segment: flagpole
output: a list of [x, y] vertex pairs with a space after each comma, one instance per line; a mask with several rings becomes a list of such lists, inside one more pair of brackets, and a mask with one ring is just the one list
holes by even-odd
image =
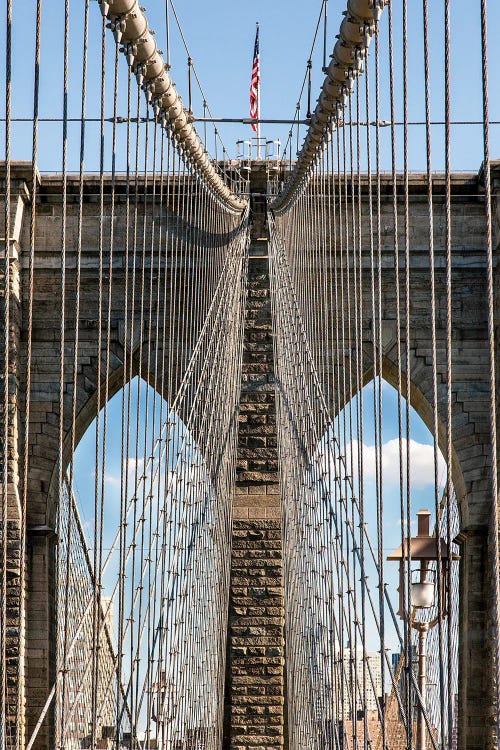
[[[257, 127], [257, 159], [260, 160], [261, 156], [260, 133], [260, 73], [259, 75], [257, 89], [257, 116], [258, 120]], [[260, 72], [260, 39], [259, 41], [259, 74]], [[257, 32], [259, 28], [259, 23], [257, 20], [256, 24]]]

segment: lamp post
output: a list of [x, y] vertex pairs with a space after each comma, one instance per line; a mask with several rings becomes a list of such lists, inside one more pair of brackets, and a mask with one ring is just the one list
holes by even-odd
[[[427, 669], [427, 633], [446, 616], [449, 599], [448, 582], [448, 568], [452, 560], [459, 559], [457, 555], [451, 553], [447, 544], [443, 538], [430, 535], [430, 511], [422, 510], [417, 513], [418, 524], [417, 536], [405, 539], [404, 544], [387, 557], [388, 561], [399, 561], [399, 607], [398, 614], [402, 620], [408, 619], [411, 627], [418, 631], [418, 685], [421, 701], [418, 708], [416, 746], [416, 750], [426, 750], [426, 730], [425, 713]], [[405, 606], [404, 595], [407, 572], [409, 563], [418, 563], [419, 567], [411, 571], [410, 584], [410, 601], [412, 612], [408, 615]], [[436, 602], [436, 590], [439, 585], [439, 610], [433, 615], [429, 612], [429, 619], [425, 618], [426, 611], [432, 610]], [[439, 580], [437, 580], [437, 571], [429, 566], [430, 562], [441, 560]], [[417, 612], [422, 612], [422, 617], [416, 618]]]
[[152, 721], [157, 724], [156, 735], [156, 745], [159, 750], [166, 750], [170, 747], [172, 741], [166, 735], [166, 725], [171, 723], [174, 719], [175, 693], [175, 689], [172, 683], [167, 681], [165, 672], [163, 669], [159, 676], [159, 680], [153, 684], [152, 689], [153, 696], [151, 709], [152, 717]]

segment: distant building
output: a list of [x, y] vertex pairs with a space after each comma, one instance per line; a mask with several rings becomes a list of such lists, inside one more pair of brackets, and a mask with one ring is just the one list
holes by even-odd
[[[396, 679], [399, 669], [399, 678], [396, 685], [399, 694], [404, 708], [407, 704], [407, 689], [408, 676], [404, 661], [405, 658], [404, 651], [391, 653], [391, 663], [394, 679]], [[411, 646], [411, 667], [413, 675], [413, 679], [409, 687], [411, 704], [413, 713], [413, 720], [416, 720], [417, 698], [415, 686], [418, 682], [418, 655], [416, 647], [413, 643]], [[391, 684], [389, 690], [393, 689]]]
[[[322, 687], [317, 692], [318, 696], [328, 696], [326, 706], [314, 706], [317, 719], [337, 721], [354, 721], [362, 719], [364, 711], [371, 713], [378, 712], [382, 696], [382, 678], [380, 654], [376, 652], [363, 652], [362, 648], [351, 649], [348, 645], [344, 647], [342, 655], [338, 641], [333, 641], [331, 631], [325, 628], [318, 627], [310, 635], [310, 663], [313, 682]], [[339, 692], [343, 693], [343, 707], [339, 706], [340, 697]], [[329, 715], [325, 717], [325, 707]], [[339, 715], [334, 715], [337, 710]]]
[[[349, 694], [355, 689], [358, 695], [356, 703], [356, 711], [358, 715], [365, 710], [369, 712], [378, 712], [379, 703], [382, 698], [382, 679], [380, 654], [376, 652], [366, 652], [366, 669], [364, 665], [363, 649], [359, 648], [355, 651], [350, 649], [344, 649], [344, 671], [345, 679], [350, 685]], [[356, 719], [360, 720], [360, 716], [352, 717], [351, 712], [352, 699], [350, 700], [348, 714], [344, 717], [349, 720]], [[362, 700], [364, 681], [366, 679], [366, 691]]]
[[104, 620], [107, 630], [113, 644], [114, 641], [114, 603], [111, 597], [105, 596], [101, 596], [101, 608], [104, 615]]
[[[64, 746], [69, 750], [91, 747], [92, 741], [90, 731], [91, 699], [92, 693], [90, 665], [92, 661], [92, 607], [83, 620], [81, 629], [72, 649], [65, 686], [65, 696], [58, 695], [58, 705], [65, 701], [65, 714], [67, 721], [64, 731]], [[113, 630], [114, 626], [112, 601], [107, 597], [102, 597], [101, 602], [102, 619], [104, 626], [100, 635], [99, 674], [97, 702], [99, 722], [96, 739], [96, 750], [104, 750], [115, 747], [116, 695], [116, 686], [114, 678]], [[87, 589], [89, 598], [92, 594], [87, 577], [81, 576], [75, 581], [84, 593]], [[79, 610], [73, 614], [73, 622], [83, 615]], [[62, 733], [62, 727], [57, 726], [58, 733]]]

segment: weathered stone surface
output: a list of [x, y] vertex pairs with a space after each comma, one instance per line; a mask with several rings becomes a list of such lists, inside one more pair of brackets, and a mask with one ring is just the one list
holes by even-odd
[[[266, 233], [265, 206], [261, 196], [253, 196], [251, 239], [249, 266], [238, 440], [238, 459], [233, 511], [233, 542], [228, 633], [228, 668], [226, 684], [226, 727], [224, 744], [226, 748], [246, 750], [256, 745], [274, 750], [284, 745], [284, 647], [283, 624], [284, 620], [282, 571], [281, 514], [276, 431], [276, 410], [274, 392], [273, 347], [271, 331], [271, 309], [267, 244], [260, 239]], [[251, 192], [264, 193], [265, 174], [261, 169], [252, 169]]]
[[[8, 415], [8, 448], [9, 578], [7, 609], [9, 621], [9, 676], [15, 666], [21, 678], [9, 686], [9, 702], [13, 707], [19, 695], [22, 708], [19, 730], [31, 734], [54, 678], [54, 575], [55, 543], [49, 532], [55, 525], [54, 479], [57, 456], [59, 414], [58, 394], [60, 282], [61, 177], [43, 176], [37, 205], [33, 356], [28, 455], [29, 459], [26, 560], [21, 559], [20, 483], [25, 410], [28, 276], [30, 165], [12, 165], [13, 212], [24, 211], [17, 236], [10, 242], [11, 311]], [[499, 531], [491, 528], [489, 351], [487, 333], [484, 194], [481, 175], [452, 176], [453, 312], [453, 477], [461, 512], [461, 573], [459, 739], [462, 750], [491, 748], [493, 706], [493, 586], [496, 567], [492, 555], [492, 536]], [[283, 648], [281, 617], [282, 599], [281, 566], [274, 566], [281, 553], [270, 309], [262, 206], [255, 205], [254, 239], [250, 263], [248, 309], [240, 422], [239, 462], [234, 511], [235, 566], [242, 573], [232, 580], [233, 618], [260, 617], [275, 619], [273, 635], [230, 635], [230, 648], [248, 650], [235, 652], [234, 659], [275, 658]], [[430, 345], [426, 181], [417, 175], [410, 179], [411, 305], [411, 395], [413, 405], [428, 424], [432, 422], [432, 351]], [[99, 205], [97, 180], [89, 176], [85, 184], [80, 353], [77, 387], [77, 442], [95, 415], [97, 399], [97, 330]], [[382, 252], [383, 376], [394, 384], [397, 376], [394, 270], [390, 177], [382, 176]], [[444, 279], [444, 223], [443, 179], [434, 178], [437, 309], [438, 409], [440, 417], [440, 443], [444, 445], [445, 383], [444, 379], [446, 300]], [[123, 305], [124, 252], [117, 249], [111, 322], [111, 397], [121, 385], [124, 342]], [[228, 697], [259, 696], [284, 699], [284, 672], [277, 675], [234, 675]], [[275, 750], [282, 742], [283, 720], [277, 733], [255, 728], [256, 722], [248, 719], [232, 726], [232, 748]], [[500, 243], [500, 168], [493, 164], [496, 355], [499, 363], [500, 281], [497, 263]], [[68, 177], [68, 267], [74, 268], [78, 205], [77, 179]], [[66, 299], [68, 355], [74, 342], [74, 275], [69, 273]], [[121, 248], [124, 235], [124, 195], [117, 197], [116, 246]], [[39, 732], [36, 748], [53, 747], [50, 715]], [[371, 319], [367, 309], [365, 377], [370, 377]], [[65, 388], [65, 433], [69, 426], [71, 388]], [[20, 591], [22, 565], [26, 565], [26, 592]], [[105, 214], [109, 215], [109, 181], [105, 183]], [[71, 381], [71, 356], [67, 356], [66, 380]], [[155, 374], [141, 370], [141, 374], [152, 383]], [[405, 245], [399, 220], [400, 250]], [[16, 651], [18, 642], [25, 643], [25, 653]], [[264, 576], [249, 573], [260, 570], [264, 559]], [[366, 222], [361, 235], [368, 241]], [[158, 342], [149, 341], [151, 354]], [[333, 269], [322, 269], [328, 279]], [[349, 352], [338, 353], [342, 362]], [[269, 668], [282, 667], [269, 661]]]
[[[237, 477], [233, 507], [233, 541], [230, 604], [228, 631], [228, 670], [226, 684], [226, 726], [224, 746], [228, 750], [250, 750], [254, 747], [276, 750], [284, 745], [284, 616], [282, 578], [282, 553], [273, 359], [267, 242], [250, 247], [247, 308], [244, 345], [242, 387], [240, 402]], [[252, 198], [253, 221], [250, 238], [255, 242], [266, 232], [265, 206], [261, 196]], [[260, 169], [253, 169], [251, 180], [251, 192], [264, 193], [265, 173]]]

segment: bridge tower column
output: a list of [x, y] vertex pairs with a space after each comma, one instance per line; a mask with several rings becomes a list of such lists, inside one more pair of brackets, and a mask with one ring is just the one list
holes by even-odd
[[[472, 285], [474, 277], [471, 267], [467, 269], [460, 295], [464, 313], [460, 335], [464, 343], [461, 363], [455, 365], [454, 379], [462, 381], [457, 389], [457, 403], [463, 403], [467, 420], [454, 426], [454, 444], [457, 450], [464, 479], [462, 524], [459, 536], [460, 546], [459, 684], [458, 695], [458, 750], [492, 750], [498, 747], [497, 716], [500, 709], [496, 701], [495, 667], [496, 661], [495, 578], [498, 574], [500, 560], [495, 560], [493, 540], [500, 532], [492, 523], [491, 454], [490, 423], [489, 342], [487, 336], [487, 303], [486, 268], [482, 269], [480, 279], [484, 284], [484, 290], [477, 292]], [[491, 163], [493, 259], [494, 266], [495, 342], [497, 409], [497, 451], [500, 444], [498, 391], [500, 372], [500, 270], [498, 264], [500, 245], [500, 160]], [[461, 371], [477, 367], [475, 382], [467, 383]], [[470, 210], [464, 214], [464, 236], [469, 230], [468, 221], [475, 221], [469, 217]], [[482, 324], [478, 331], [473, 308], [481, 311]], [[480, 196], [484, 183], [483, 167], [478, 176], [478, 192]], [[475, 298], [470, 292], [474, 288]], [[467, 342], [467, 332], [471, 341]]]
[[[29, 220], [31, 165], [27, 163], [11, 164], [10, 177], [10, 228], [7, 234], [2, 210], [0, 234], [1, 238], [0, 251], [2, 258], [2, 292], [4, 288], [5, 278], [4, 274], [8, 264], [9, 281], [8, 330], [8, 372], [0, 378], [0, 422], [7, 427], [7, 464], [0, 458], [1, 471], [0, 496], [7, 487], [6, 502], [7, 523], [5, 536], [7, 567], [5, 572], [6, 582], [6, 659], [4, 667], [6, 671], [6, 748], [25, 747], [25, 636], [26, 620], [25, 609], [26, 593], [22, 573], [26, 563], [23, 559], [23, 520], [22, 458], [25, 415], [25, 375], [24, 371], [25, 345], [22, 334], [23, 322], [23, 276], [26, 272], [25, 230]], [[0, 177], [0, 193], [5, 201], [6, 189], [6, 173], [4, 165]], [[5, 361], [5, 342], [2, 334], [0, 358]], [[7, 314], [7, 306], [2, 294], [1, 315]], [[8, 406], [5, 414], [4, 400], [6, 387], [8, 391]], [[4, 444], [4, 433], [1, 440], [3, 458]]]
[[284, 641], [284, 607], [283, 598], [281, 509], [278, 464], [268, 256], [268, 241], [265, 194], [267, 178], [265, 161], [252, 164], [250, 182], [252, 217], [243, 362], [242, 388], [240, 404], [237, 475], [233, 508], [233, 549], [232, 554], [225, 706], [225, 750], [277, 750], [286, 744]]

